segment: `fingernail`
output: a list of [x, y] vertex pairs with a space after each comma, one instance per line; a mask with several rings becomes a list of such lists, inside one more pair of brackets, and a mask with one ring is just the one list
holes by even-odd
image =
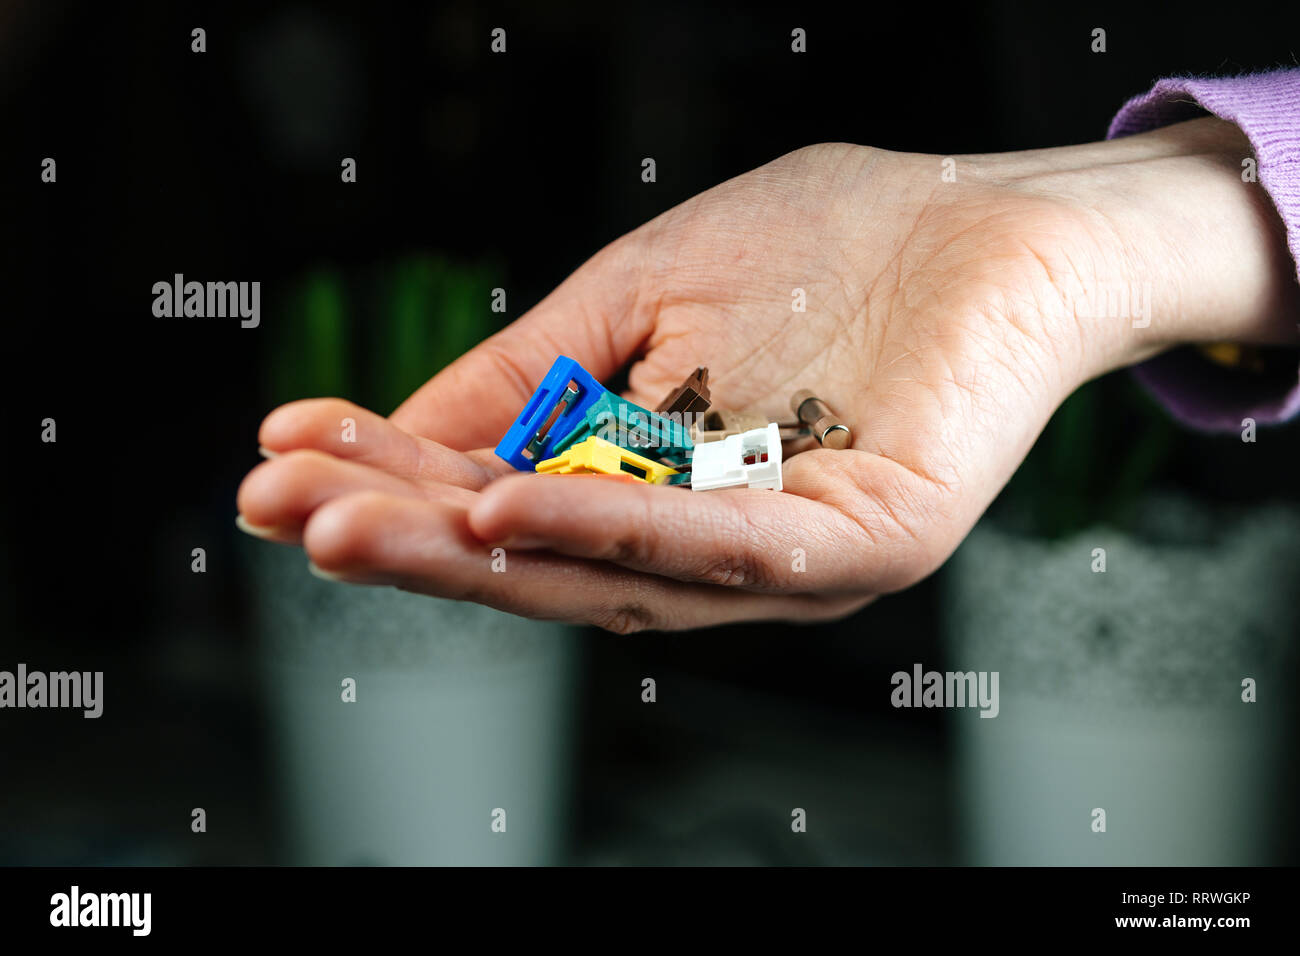
[[312, 575], [325, 581], [346, 583], [344, 578], [340, 575], [323, 569], [309, 561], [307, 566], [309, 571]]
[[254, 524], [246, 520], [242, 514], [236, 516], [235, 522], [236, 526], [242, 531], [250, 535], [261, 539], [274, 540], [278, 533], [278, 529], [272, 526], [263, 526]]
[[267, 459], [273, 459], [279, 457], [279, 453], [259, 445], [258, 452], [261, 456]]

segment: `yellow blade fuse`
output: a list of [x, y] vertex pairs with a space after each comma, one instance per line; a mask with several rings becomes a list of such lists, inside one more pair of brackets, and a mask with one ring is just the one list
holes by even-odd
[[564, 475], [587, 474], [610, 475], [630, 475], [633, 479], [649, 483], [664, 484], [669, 477], [678, 474], [677, 470], [631, 451], [597, 436], [592, 436], [572, 446], [559, 456], [542, 461], [536, 465], [536, 473], [543, 475]]

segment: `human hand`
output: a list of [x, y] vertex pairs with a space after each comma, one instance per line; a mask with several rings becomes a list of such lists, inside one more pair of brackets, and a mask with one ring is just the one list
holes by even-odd
[[[260, 444], [275, 456], [247, 476], [237, 498], [245, 529], [274, 540], [302, 544], [320, 574], [355, 583], [381, 584], [482, 603], [529, 616], [590, 622], [620, 633], [770, 618], [809, 621], [838, 617], [927, 576], [948, 557], [1018, 466], [1053, 411], [1072, 390], [1096, 375], [1187, 341], [1291, 342], [1295, 339], [1296, 288], [1281, 226], [1261, 189], [1239, 179], [1249, 145], [1234, 126], [1207, 118], [1113, 142], [1008, 154], [955, 157], [955, 181], [944, 181], [944, 158], [834, 144], [806, 148], [703, 193], [606, 247], [524, 317], [446, 368], [386, 419], [336, 399], [299, 401], [274, 411], [260, 428]], [[743, 489], [711, 492], [517, 474], [491, 452], [558, 354], [569, 355], [602, 380], [631, 362], [628, 398], [650, 408], [697, 365], [708, 365], [714, 404], [787, 419], [789, 394], [810, 387], [854, 429], [851, 450], [807, 448], [785, 459], [783, 493]], [[1144, 296], [1146, 317], [1096, 308], [1098, 293], [1122, 287]], [[340, 421], [356, 420], [356, 442], [342, 442]], [[505, 547], [506, 572], [491, 570], [496, 546]], [[806, 293], [807, 312], [791, 311], [795, 288]]]

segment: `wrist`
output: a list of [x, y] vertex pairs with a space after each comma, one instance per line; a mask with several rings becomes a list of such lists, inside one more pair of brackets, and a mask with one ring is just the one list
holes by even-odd
[[1099, 372], [1130, 364], [1177, 345], [1225, 341], [1275, 345], [1299, 342], [1300, 292], [1283, 225], [1264, 187], [1244, 173], [1243, 161], [1254, 157], [1248, 140], [1234, 124], [1207, 117], [1118, 140], [1061, 150], [1070, 168], [1036, 177], [1038, 188], [1068, 188], [1087, 211], [1103, 253], [1092, 258], [1079, 280], [1083, 296], [1072, 303], [1083, 332], [1102, 341]]

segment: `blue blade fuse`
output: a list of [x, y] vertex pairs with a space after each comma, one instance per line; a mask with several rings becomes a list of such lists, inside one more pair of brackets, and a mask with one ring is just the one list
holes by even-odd
[[571, 433], [583, 423], [588, 409], [607, 393], [606, 389], [573, 359], [561, 355], [556, 360], [519, 416], [495, 449], [495, 453], [518, 470], [533, 471], [538, 462], [554, 457], [556, 442]]

